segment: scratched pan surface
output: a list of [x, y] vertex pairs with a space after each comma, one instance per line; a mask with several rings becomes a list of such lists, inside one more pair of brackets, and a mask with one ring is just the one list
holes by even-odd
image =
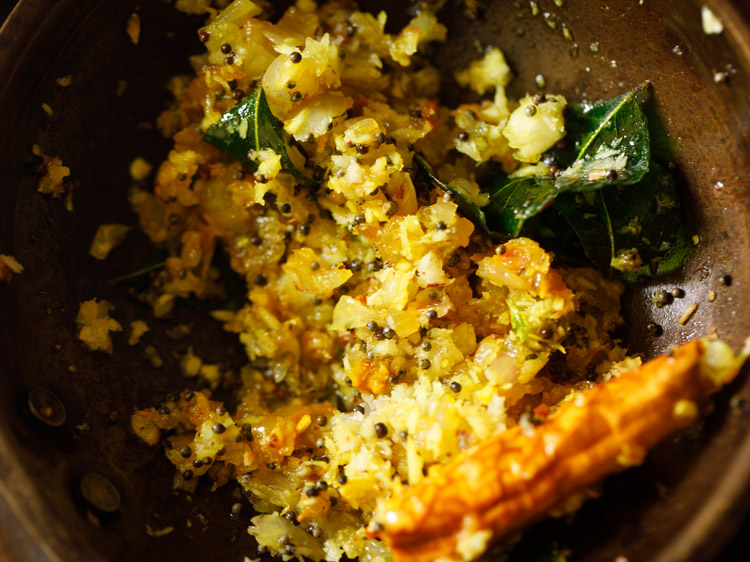
[[[95, 262], [86, 251], [100, 222], [134, 222], [126, 202], [129, 162], [138, 155], [158, 163], [169, 147], [149, 125], [169, 100], [164, 85], [170, 76], [189, 71], [186, 55], [201, 50], [194, 31], [200, 22], [175, 12], [166, 2], [71, 0], [24, 0], [0, 35], [0, 252], [15, 255], [27, 270], [0, 293], [0, 505], [13, 512], [16, 531], [36, 545], [15, 554], [17, 560], [175, 560], [179, 558], [237, 560], [256, 551], [245, 530], [250, 515], [247, 505], [238, 519], [228, 515], [235, 501], [230, 485], [211, 495], [202, 483], [194, 497], [171, 493], [172, 470], [161, 452], [141, 446], [130, 432], [128, 418], [133, 408], [151, 405], [184, 386], [173, 355], [188, 344], [164, 338], [164, 324], [151, 320], [155, 344], [162, 352], [166, 366], [156, 370], [120, 336], [113, 356], [84, 352], [74, 336], [77, 302], [97, 296], [115, 303], [121, 321], [148, 317], [147, 308], [122, 289], [103, 282], [128, 270], [146, 251], [145, 240], [135, 234], [105, 262]], [[548, 91], [564, 93], [569, 99], [612, 97], [647, 79], [654, 84], [654, 107], [671, 139], [671, 148], [661, 148], [676, 164], [693, 230], [701, 239], [689, 264], [679, 273], [655, 283], [632, 288], [626, 299], [626, 336], [633, 349], [651, 355], [715, 328], [736, 347], [750, 331], [750, 230], [748, 226], [750, 49], [747, 31], [728, 2], [709, 2], [727, 25], [722, 36], [707, 36], [701, 31], [699, 1], [569, 0], [560, 8], [551, 0], [538, 0], [542, 13], [532, 18], [527, 3], [503, 0], [482, 3], [477, 19], [467, 18], [460, 7], [450, 3], [443, 12], [451, 25], [449, 39], [434, 55], [447, 70], [463, 65], [487, 44], [503, 47], [518, 77], [511, 87], [514, 96], [535, 89], [535, 74], [544, 74]], [[716, 411], [698, 428], [668, 441], [650, 455], [644, 466], [607, 480], [603, 499], [587, 503], [574, 518], [544, 523], [532, 530], [523, 548], [530, 553], [535, 543], [553, 540], [572, 550], [572, 560], [594, 562], [625, 555], [631, 560], [710, 560], [733, 531], [746, 502], [750, 453], [750, 389], [747, 373], [718, 397]], [[36, 194], [31, 145], [37, 142], [72, 168], [75, 213], [65, 211], [61, 202]], [[239, 345], [216, 326], [200, 322], [201, 314], [183, 305], [175, 316], [200, 323], [200, 340], [190, 342], [206, 360], [231, 365], [243, 361]], [[106, 476], [119, 490], [122, 504], [114, 516], [91, 518], [76, 492], [82, 475], [93, 472]], [[49, 389], [61, 399], [68, 415], [62, 427], [44, 430], [31, 422], [22, 405], [33, 388]], [[657, 289], [682, 286], [688, 294], [676, 304], [657, 310], [649, 303]], [[138, 5], [142, 23], [141, 44], [132, 46], [125, 33], [126, 18]], [[700, 304], [689, 324], [681, 327], [675, 320], [692, 303]], [[664, 336], [649, 339], [643, 327], [652, 320], [664, 326]], [[393, 19], [405, 18], [403, 3], [372, 3], [380, 7], [396, 6]], [[146, 524], [154, 529], [175, 528], [170, 534], [156, 538], [146, 535]], [[62, 90], [54, 79], [72, 74], [73, 84]], [[50, 117], [39, 108], [43, 101], [54, 109]], [[566, 24], [575, 41], [564, 38], [561, 24]], [[716, 72], [728, 72], [728, 80], [715, 81]], [[733, 276], [730, 287], [720, 284], [726, 274]], [[717, 291], [715, 302], [707, 302], [709, 290]]]

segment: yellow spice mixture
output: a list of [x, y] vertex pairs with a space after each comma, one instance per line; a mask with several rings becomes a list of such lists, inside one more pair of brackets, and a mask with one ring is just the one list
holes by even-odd
[[[199, 478], [211, 479], [217, 487], [235, 479], [248, 492], [257, 514], [249, 530], [262, 548], [285, 559], [386, 561], [392, 558], [386, 545], [364, 531], [379, 503], [422, 481], [431, 471], [477, 443], [514, 426], [531, 427], [545, 419], [563, 401], [636, 363], [610, 335], [619, 323], [621, 285], [592, 270], [556, 268], [539, 244], [523, 237], [494, 244], [461, 215], [451, 196], [420, 181], [413, 158], [423, 153], [441, 180], [479, 204], [486, 204], [475, 180], [477, 166], [494, 159], [509, 173], [522, 174], [538, 169], [541, 154], [564, 136], [564, 97], [548, 95], [545, 102], [507, 100], [504, 89], [512, 75], [500, 49], [492, 49], [454, 78], [486, 99], [449, 109], [438, 102], [439, 73], [424, 54], [431, 42], [445, 40], [446, 29], [429, 10], [416, 15], [396, 36], [384, 32], [387, 14], [370, 15], [343, 1], [322, 5], [300, 0], [275, 23], [266, 20], [265, 3], [236, 0], [221, 11], [211, 10], [210, 22], [199, 31], [208, 53], [193, 59], [197, 76], [174, 78], [170, 84], [176, 102], [157, 121], [163, 132], [174, 139], [174, 148], [158, 168], [153, 191], [133, 190], [130, 199], [150, 240], [172, 252], [148, 295], [156, 317], [167, 316], [179, 298], [221, 296], [224, 287], [212, 259], [218, 251], [228, 254], [232, 269], [247, 281], [247, 297], [242, 308], [212, 313], [244, 345], [249, 363], [242, 369], [239, 407], [230, 413], [206, 391], [185, 391], [177, 399], [133, 414], [132, 427], [145, 442], [155, 446], [168, 431], [167, 457], [176, 467], [175, 487], [193, 490]], [[271, 111], [290, 138], [287, 149], [294, 167], [316, 180], [313, 187], [283, 169], [282, 156], [267, 148], [253, 152], [256, 167], [244, 165], [202, 140], [208, 128], [257, 87], [262, 87]], [[78, 316], [82, 334], [93, 349], [111, 350], [110, 331], [122, 328], [107, 316], [108, 303], [90, 301]], [[217, 382], [220, 372], [191, 353], [183, 359], [183, 371]], [[103, 231], [98, 250], [104, 257], [114, 243]], [[130, 329], [133, 342], [148, 328], [143, 323]], [[178, 2], [187, 11], [200, 11], [201, 3]], [[466, 560], [480, 553], [466, 546]]]

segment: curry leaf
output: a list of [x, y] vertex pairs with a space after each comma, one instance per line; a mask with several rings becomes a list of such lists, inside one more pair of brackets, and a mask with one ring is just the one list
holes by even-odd
[[557, 195], [558, 191], [551, 176], [525, 176], [521, 177], [508, 177], [492, 191], [489, 204], [483, 210], [492, 229], [504, 235], [511, 236], [518, 236], [521, 231], [526, 220], [536, 215], [548, 206]]
[[648, 171], [650, 155], [648, 123], [640, 107], [640, 98], [647, 88], [646, 84], [612, 100], [590, 104], [573, 104], [566, 120], [569, 138], [576, 152], [575, 160], [554, 182], [550, 176], [542, 175], [515, 177], [508, 177], [501, 181], [491, 190], [490, 204], [482, 209], [487, 230], [507, 236], [517, 236], [521, 231], [525, 222], [547, 208], [558, 197], [566, 192], [588, 192], [612, 185], [627, 185], [639, 182]]
[[587, 256], [594, 264], [603, 269], [613, 268], [628, 273], [666, 273], [675, 269], [683, 263], [689, 252], [686, 230], [681, 217], [675, 183], [671, 175], [659, 165], [651, 162], [651, 171], [637, 184], [618, 189], [608, 188], [589, 193], [567, 194], [559, 198], [555, 206], [576, 232]]
[[587, 191], [604, 187], [611, 184], [628, 185], [639, 182], [649, 170], [650, 158], [650, 138], [647, 120], [640, 106], [640, 102], [649, 85], [645, 83], [635, 89], [612, 100], [583, 104], [570, 104], [566, 121], [568, 140], [573, 142], [576, 153], [575, 159], [557, 179], [556, 184], [561, 191]]
[[303, 185], [316, 185], [315, 181], [307, 177], [295, 167], [289, 155], [288, 149], [282, 132], [276, 119], [272, 114], [262, 87], [258, 86], [253, 92], [224, 114], [218, 122], [212, 125], [204, 135], [205, 140], [239, 161], [251, 166], [257, 165], [248, 155], [249, 150], [256, 151], [270, 149], [280, 156], [282, 170], [292, 175]]
[[488, 227], [485, 214], [481, 207], [471, 200], [464, 191], [453, 187], [440, 181], [435, 175], [430, 165], [421, 155], [417, 154], [415, 157], [415, 161], [420, 171], [428, 182], [434, 186], [452, 195], [461, 212], [486, 234], [494, 234]]
[[462, 190], [440, 181], [435, 175], [431, 167], [421, 155], [416, 155], [415, 160], [420, 170], [432, 185], [444, 191], [451, 193], [461, 212], [487, 234], [506, 237], [516, 236], [521, 232], [524, 222], [544, 209], [555, 197], [556, 189], [550, 176], [539, 176], [507, 177], [492, 190], [489, 202], [486, 206], [480, 207]]
[[649, 85], [645, 83], [632, 91], [608, 101], [570, 105], [566, 118], [567, 148], [554, 148], [546, 154], [546, 160], [566, 169], [556, 178], [542, 174], [527, 176], [502, 176], [489, 191], [489, 203], [481, 208], [463, 192], [439, 181], [423, 158], [417, 156], [417, 164], [432, 185], [452, 193], [461, 211], [486, 233], [505, 237], [517, 236], [522, 232], [545, 242], [545, 246], [560, 253], [567, 252], [575, 260], [585, 255], [590, 262], [604, 270], [615, 269], [625, 274], [626, 279], [644, 273], [657, 274], [666, 273], [682, 266], [690, 250], [687, 232], [682, 220], [674, 181], [668, 172], [651, 160], [649, 125], [640, 105]]

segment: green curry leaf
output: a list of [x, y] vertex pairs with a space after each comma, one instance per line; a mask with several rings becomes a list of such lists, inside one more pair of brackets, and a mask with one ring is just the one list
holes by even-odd
[[639, 182], [649, 170], [650, 160], [650, 138], [647, 120], [640, 106], [640, 101], [647, 89], [647, 83], [631, 91], [611, 100], [593, 103], [569, 105], [566, 120], [568, 138], [576, 149], [576, 158], [557, 179], [556, 184], [560, 191], [588, 191], [614, 184], [629, 185]]
[[443, 183], [436, 177], [430, 165], [421, 155], [417, 154], [414, 158], [418, 168], [425, 178], [432, 186], [440, 189], [452, 195], [454, 200], [463, 214], [468, 218], [486, 234], [493, 234], [487, 224], [487, 220], [484, 212], [481, 207], [471, 200], [464, 191]]
[[[674, 180], [668, 172], [651, 159], [649, 124], [641, 106], [648, 88], [647, 82], [637, 88], [612, 100], [582, 104], [571, 104], [566, 118], [567, 147], [550, 150], [545, 159], [565, 168], [554, 180], [551, 175], [503, 176], [489, 190], [489, 203], [481, 208], [462, 191], [441, 183], [421, 156], [417, 156], [417, 164], [431, 184], [453, 194], [461, 212], [487, 234], [503, 237], [513, 237], [523, 233], [546, 242], [545, 247], [567, 252], [574, 259], [583, 255], [602, 270], [618, 270], [629, 280], [640, 274], [663, 274], [680, 267], [690, 252], [687, 230], [683, 224]], [[573, 248], [576, 239], [581, 244]]]
[[548, 176], [507, 177], [491, 192], [490, 201], [486, 206], [480, 207], [462, 190], [440, 181], [435, 175], [431, 167], [421, 155], [416, 155], [415, 160], [421, 172], [433, 186], [452, 194], [455, 201], [464, 215], [471, 220], [486, 234], [505, 237], [516, 236], [521, 232], [524, 222], [529, 218], [537, 214], [554, 199], [556, 192], [552, 178]]
[[572, 227], [579, 239], [589, 260], [602, 269], [614, 268], [625, 273], [666, 273], [677, 268], [683, 263], [689, 252], [689, 245], [679, 208], [679, 202], [674, 181], [670, 174], [659, 165], [652, 162], [651, 169], [641, 182], [627, 187], [602, 189], [595, 192], [579, 194], [566, 194], [557, 201], [556, 208]]
[[521, 177], [508, 177], [492, 191], [489, 204], [483, 209], [493, 230], [507, 236], [518, 236], [527, 220], [544, 210], [558, 196], [558, 191], [551, 176], [523, 176]]
[[248, 151], [270, 149], [280, 156], [282, 170], [290, 174], [303, 185], [312, 186], [317, 183], [306, 176], [295, 167], [289, 155], [288, 148], [281, 129], [268, 104], [263, 88], [258, 86], [253, 92], [224, 114], [217, 123], [213, 124], [204, 135], [205, 140], [239, 161], [251, 166], [257, 165], [248, 155]]

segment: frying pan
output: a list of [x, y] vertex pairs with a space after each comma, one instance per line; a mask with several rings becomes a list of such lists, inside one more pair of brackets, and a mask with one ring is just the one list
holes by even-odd
[[[43, 561], [222, 559], [237, 560], [256, 551], [247, 531], [250, 506], [231, 485], [211, 494], [202, 482], [194, 495], [171, 492], [172, 468], [160, 450], [147, 448], [130, 432], [128, 420], [133, 409], [159, 403], [168, 394], [196, 384], [180, 376], [175, 357], [192, 344], [201, 357], [229, 368], [244, 361], [238, 343], [189, 303], [178, 306], [173, 320], [201, 326], [191, 339], [174, 341], [164, 335], [170, 323], [153, 319], [127, 286], [107, 284], [149, 255], [146, 238], [136, 232], [103, 263], [90, 258], [87, 249], [99, 223], [135, 222], [126, 202], [129, 163], [138, 155], [158, 164], [170, 146], [154, 129], [152, 122], [169, 101], [165, 85], [170, 76], [189, 72], [187, 55], [201, 51], [195, 32], [202, 19], [180, 14], [165, 2], [73, 0], [23, 0], [0, 32], [0, 252], [15, 256], [27, 269], [0, 293], [0, 511], [14, 514], [4, 525], [12, 535], [29, 539], [13, 559]], [[630, 287], [623, 302], [627, 321], [623, 334], [633, 350], [650, 357], [675, 344], [715, 330], [736, 348], [750, 332], [750, 199], [748, 192], [750, 173], [750, 33], [728, 0], [706, 2], [725, 24], [722, 35], [703, 34], [698, 0], [566, 0], [538, 0], [540, 14], [532, 16], [528, 1], [481, 1], [476, 14], [467, 13], [463, 3], [449, 2], [441, 17], [450, 24], [449, 40], [432, 53], [444, 71], [446, 96], [457, 96], [449, 71], [464, 65], [488, 45], [501, 46], [516, 74], [510, 93], [517, 96], [544, 86], [573, 100], [610, 98], [648, 79], [654, 86], [648, 114], [668, 135], [653, 143], [661, 158], [673, 162], [697, 245], [688, 264], [676, 274]], [[549, 540], [572, 551], [571, 560], [589, 562], [616, 559], [668, 561], [711, 560], [734, 530], [747, 503], [750, 460], [750, 384], [746, 373], [717, 397], [715, 410], [702, 424], [658, 446], [642, 466], [606, 480], [602, 499], [589, 502], [573, 517], [545, 522], [530, 530], [520, 548], [524, 553]], [[115, 317], [124, 325], [137, 318], [150, 319], [149, 342], [159, 350], [165, 364], [157, 369], [120, 334], [112, 356], [85, 351], [74, 335], [78, 302], [95, 297], [115, 303]], [[72, 168], [74, 212], [67, 211], [61, 201], [36, 193], [34, 142]], [[656, 290], [683, 287], [685, 297], [657, 310], [651, 303]], [[403, 2], [372, 2], [364, 7], [389, 9], [395, 27], [408, 17]], [[135, 46], [125, 34], [126, 19], [136, 10], [142, 21], [141, 41]], [[99, 490], [116, 508], [81, 492], [81, 484], [99, 478]], [[684, 327], [675, 320], [692, 303], [699, 303], [696, 313]], [[664, 327], [663, 336], [649, 337], [644, 327], [652, 321]], [[58, 409], [40, 410], [40, 396], [53, 401]], [[71, 74], [72, 85], [62, 88], [55, 79]], [[231, 505], [245, 502], [240, 515], [230, 516]], [[154, 538], [145, 531], [151, 530], [172, 532]], [[58, 413], [54, 428], [44, 414]], [[52, 116], [41, 110], [41, 102], [52, 107]]]

